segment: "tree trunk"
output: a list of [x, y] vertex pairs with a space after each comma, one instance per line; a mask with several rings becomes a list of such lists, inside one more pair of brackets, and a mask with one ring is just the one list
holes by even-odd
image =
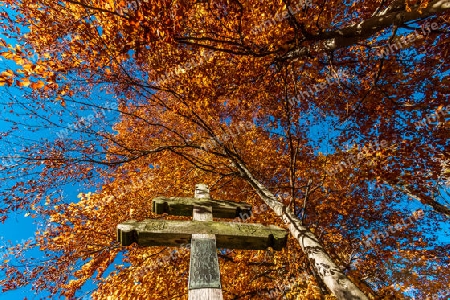
[[388, 28], [394, 24], [400, 26], [412, 21], [420, 20], [426, 17], [440, 13], [450, 9], [450, 0], [435, 0], [429, 2], [427, 6], [419, 9], [419, 6], [413, 6], [411, 11], [409, 12], [404, 9], [399, 11], [394, 9], [394, 11], [388, 10], [378, 15], [372, 17], [359, 23], [335, 31], [325, 32], [313, 37], [317, 42], [311, 46], [298, 47], [297, 45], [292, 45], [292, 48], [285, 57], [290, 58], [302, 58], [307, 56], [311, 52], [331, 51], [357, 44], [357, 43], [366, 39], [384, 29]]
[[290, 208], [277, 201], [274, 195], [259, 182], [257, 181], [243, 163], [235, 160], [234, 166], [239, 169], [241, 173], [248, 181], [266, 204], [273, 209], [276, 214], [287, 224], [291, 233], [298, 241], [303, 251], [308, 257], [308, 258], [325, 284], [334, 296], [343, 300], [351, 300], [368, 299], [357, 286], [350, 281], [347, 277], [332, 260], [328, 255], [316, 236], [305, 227], [300, 224], [300, 220], [291, 212]]

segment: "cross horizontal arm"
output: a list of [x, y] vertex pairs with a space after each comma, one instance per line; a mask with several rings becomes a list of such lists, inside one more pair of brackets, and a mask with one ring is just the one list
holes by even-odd
[[211, 206], [212, 208], [213, 217], [220, 218], [233, 218], [237, 217], [241, 214], [246, 214], [251, 215], [252, 208], [250, 204], [230, 201], [204, 199], [185, 197], [157, 197], [152, 200], [152, 211], [157, 214], [167, 213], [171, 215], [186, 216], [192, 216], [192, 213], [194, 206]]
[[287, 235], [287, 231], [279, 227], [271, 225], [267, 226], [259, 224], [245, 224], [232, 222], [198, 221], [170, 221], [149, 219], [139, 222], [131, 220], [117, 225], [118, 241], [124, 246], [130, 245], [134, 242], [141, 246], [178, 246], [182, 244], [190, 243], [192, 234], [216, 234], [216, 244], [218, 248], [254, 250], [263, 250], [271, 247], [275, 250], [280, 250], [286, 245]]

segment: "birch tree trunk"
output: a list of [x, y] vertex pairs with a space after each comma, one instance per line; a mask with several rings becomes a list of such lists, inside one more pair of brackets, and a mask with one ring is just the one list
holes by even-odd
[[428, 2], [427, 6], [422, 8], [418, 5], [413, 6], [409, 12], [404, 8], [400, 9], [392, 8], [379, 13], [359, 23], [334, 31], [324, 32], [314, 37], [317, 42], [312, 45], [299, 47], [296, 45], [292, 45], [292, 49], [286, 54], [286, 58], [301, 58], [306, 57], [309, 53], [314, 52], [331, 51], [357, 44], [358, 42], [362, 41], [379, 32], [394, 25], [400, 26], [412, 21], [421, 19], [450, 9], [450, 0], [435, 0]]
[[291, 212], [290, 208], [279, 202], [271, 192], [264, 187], [261, 183], [257, 181], [243, 163], [235, 160], [234, 165], [249, 182], [261, 198], [288, 226], [291, 233], [298, 241], [303, 251], [307, 256], [321, 278], [333, 295], [339, 299], [346, 300], [366, 300], [368, 299], [360, 289], [348, 279], [348, 278], [331, 259], [315, 235], [306, 228], [300, 224], [300, 220]]

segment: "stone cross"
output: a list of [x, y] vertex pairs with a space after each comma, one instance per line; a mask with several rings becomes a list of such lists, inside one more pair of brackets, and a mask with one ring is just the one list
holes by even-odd
[[147, 219], [140, 222], [132, 220], [117, 225], [118, 240], [122, 246], [127, 246], [135, 242], [141, 246], [177, 246], [191, 242], [191, 250], [188, 287], [189, 291], [188, 300], [223, 300], [220, 278], [220, 273], [217, 252], [216, 248], [256, 250], [263, 250], [271, 247], [275, 250], [280, 250], [286, 245], [287, 231], [274, 225], [265, 226], [260, 224], [245, 224], [234, 222], [225, 222], [213, 221], [213, 216], [217, 218], [235, 218], [243, 213], [251, 215], [251, 205], [229, 201], [212, 200], [209, 195], [209, 187], [204, 184], [196, 184], [195, 198], [175, 197], [158, 197], [152, 200], [152, 209], [154, 213], [159, 214], [167, 213], [172, 215], [185, 216], [193, 216], [193, 221], [165, 220]]

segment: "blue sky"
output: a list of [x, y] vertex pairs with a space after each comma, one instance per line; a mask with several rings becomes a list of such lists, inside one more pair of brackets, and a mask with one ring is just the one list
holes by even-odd
[[[61, 126], [66, 127], [66, 129], [42, 128], [35, 132], [27, 131], [25, 126], [6, 138], [0, 139], [0, 161], [2, 166], [6, 166], [13, 165], [21, 161], [13, 156], [28, 144], [41, 139], [53, 140], [59, 137], [58, 135], [67, 131], [67, 127], [74, 128], [69, 126], [77, 123], [76, 119], [59, 105], [55, 109], [63, 112], [64, 116]], [[47, 222], [38, 215], [34, 215], [33, 211], [21, 211], [12, 212], [4, 224], [0, 224], [0, 258], [2, 263], [5, 259], [3, 256], [7, 252], [6, 248], [29, 241], [34, 242], [35, 231], [39, 228], [45, 227]], [[15, 107], [13, 113], [9, 113], [10, 108], [6, 105], [10, 100], [23, 98], [24, 93], [29, 91], [14, 87], [10, 88], [4, 86], [0, 88], [0, 112], [1, 116], [0, 121], [0, 133], [10, 131], [15, 125], [10, 122], [6, 122], [5, 119], [28, 124], [29, 126], [40, 125], [38, 121], [29, 120], [26, 110], [21, 110]], [[67, 202], [78, 202], [77, 195], [81, 192], [95, 192], [94, 188], [90, 190], [82, 183], [61, 186], [61, 191], [56, 192]], [[29, 299], [40, 299], [48, 293], [42, 292], [37, 295], [31, 290], [31, 284], [26, 287], [18, 290], [11, 291], [4, 293], [0, 293], [0, 299], [20, 299], [26, 296]], [[78, 111], [78, 116], [82, 116], [87, 119], [89, 116], [97, 113], [102, 110], [90, 110], [82, 111], [77, 109], [78, 104], [74, 103], [68, 103], [69, 108], [71, 105], [75, 111]], [[10, 69], [15, 70], [16, 66], [14, 62], [8, 61], [0, 56], [0, 70]], [[103, 92], [97, 92], [97, 100], [102, 97], [104, 107], [112, 107], [115, 102], [111, 102], [108, 95]], [[27, 252], [27, 257], [42, 258], [43, 253], [38, 250], [34, 249]], [[6, 182], [0, 178], [2, 190], [14, 184], [17, 180], [10, 180]], [[106, 118], [111, 119], [117, 118], [117, 114], [107, 110], [103, 112]], [[86, 284], [82, 291], [90, 291], [95, 287], [91, 284]], [[7, 38], [0, 33], [0, 38], [5, 39], [9, 43], [14, 44], [13, 40]], [[111, 132], [113, 131], [110, 127], [106, 127], [101, 130]], [[7, 260], [14, 261], [14, 257], [8, 256]], [[53, 117], [53, 122], [58, 122], [58, 117]], [[83, 99], [77, 99], [81, 101], [89, 102], [89, 100]], [[69, 130], [70, 135], [73, 136], [74, 132]], [[78, 129], [82, 129], [81, 125]]]

